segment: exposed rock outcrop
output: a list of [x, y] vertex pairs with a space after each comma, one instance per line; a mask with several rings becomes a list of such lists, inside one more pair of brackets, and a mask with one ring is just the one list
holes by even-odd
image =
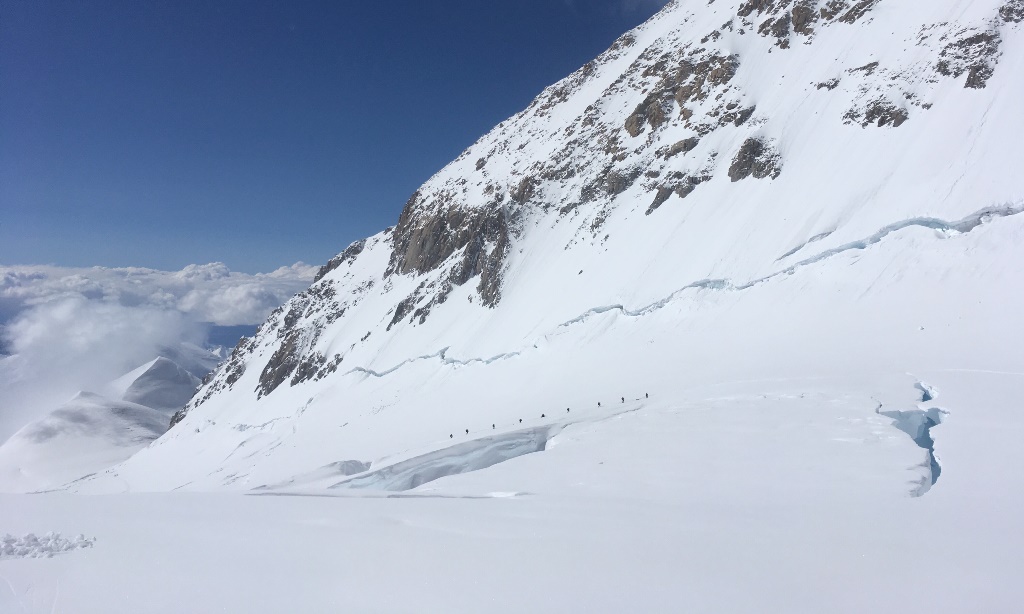
[[936, 66], [936, 71], [942, 75], [957, 78], [966, 72], [965, 88], [983, 89], [994, 72], [999, 57], [1001, 40], [998, 32], [993, 30], [984, 32], [962, 32], [958, 38], [945, 46], [940, 53], [940, 58]]
[[819, 15], [815, 8], [816, 3], [812, 0], [803, 0], [794, 5], [791, 11], [791, 20], [794, 31], [800, 34], [810, 36], [814, 31], [812, 25], [817, 19]]
[[[396, 305], [388, 330], [411, 313], [422, 323], [435, 305], [444, 303], [453, 289], [479, 277], [476, 289], [483, 306], [493, 307], [500, 300], [503, 265], [511, 240], [510, 206], [496, 200], [483, 207], [462, 207], [450, 193], [435, 195], [433, 203], [416, 192], [409, 201], [392, 233], [393, 247], [386, 275], [425, 274], [443, 269], [440, 277], [422, 282], [414, 292]], [[509, 193], [513, 203], [526, 204], [534, 193], [535, 181], [526, 177]]]
[[752, 176], [756, 178], [777, 178], [781, 172], [781, 157], [775, 148], [765, 139], [753, 137], [743, 142], [739, 150], [733, 159], [728, 171], [728, 175], [733, 182]]
[[1009, 23], [1019, 23], [1024, 21], [1024, 0], [1008, 0], [1004, 5], [1000, 7], [998, 14], [1003, 21]]
[[894, 128], [903, 124], [909, 117], [908, 110], [885, 98], [878, 98], [868, 102], [864, 107], [851, 109], [844, 116], [844, 122], [849, 123], [856, 123], [864, 127], [873, 124], [879, 127], [890, 126]]

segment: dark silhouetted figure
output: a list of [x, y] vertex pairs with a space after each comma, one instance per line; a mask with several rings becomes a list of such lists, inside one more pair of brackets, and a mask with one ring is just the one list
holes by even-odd
[[597, 404], [598, 407], [601, 407], [601, 403], [599, 401]]
[[647, 393], [645, 393], [645, 398], [649, 398], [649, 394]]
[[567, 408], [566, 412], [567, 411], [568, 414], [570, 412], [570, 408]]
[[465, 429], [466, 434], [469, 434], [469, 430], [467, 429]]
[[546, 417], [544, 413], [543, 415], [542, 413], [541, 418], [545, 418]]
[[492, 424], [492, 429], [495, 429], [496, 427], [496, 425], [494, 424]]
[[622, 404], [623, 403], [624, 403], [625, 400], [624, 397], [621, 397]]
[[521, 424], [522, 423], [522, 419], [519, 419], [519, 423]]
[[450, 434], [450, 439], [453, 438], [453, 434]]

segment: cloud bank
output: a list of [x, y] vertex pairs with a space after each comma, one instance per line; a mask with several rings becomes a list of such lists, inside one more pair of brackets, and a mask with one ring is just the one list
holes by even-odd
[[65, 268], [46, 265], [0, 266], [0, 323], [6, 322], [27, 309], [59, 299], [78, 298], [129, 307], [148, 307], [179, 312], [196, 320], [221, 325], [255, 324], [260, 322], [274, 309], [294, 294], [310, 285], [317, 268], [300, 262], [271, 272], [252, 275], [230, 271], [223, 263], [189, 265], [180, 271], [172, 272], [141, 268]]
[[40, 418], [83, 389], [98, 392], [102, 385], [160, 355], [196, 353], [205, 340], [210, 324], [221, 326], [261, 323], [271, 311], [310, 284], [318, 268], [300, 263], [268, 273], [252, 275], [233, 272], [221, 263], [188, 266], [180, 271], [171, 272], [140, 268], [65, 268], [45, 265], [0, 266], [0, 347], [7, 356], [0, 356], [0, 442], [28, 422]]

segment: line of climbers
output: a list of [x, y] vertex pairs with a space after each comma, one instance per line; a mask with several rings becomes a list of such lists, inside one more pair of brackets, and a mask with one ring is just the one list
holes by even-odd
[[[620, 397], [621, 403], [625, 403], [625, 396]], [[496, 424], [492, 422], [492, 430], [496, 430]], [[649, 399], [649, 393], [645, 393], [644, 399]], [[542, 413], [540, 417], [543, 419], [546, 418], [546, 414]], [[566, 407], [566, 412], [569, 413], [571, 412], [571, 408]], [[523, 424], [523, 418], [518, 419], [519, 424]], [[469, 429], [465, 429], [465, 433], [468, 435], [471, 431]], [[596, 406], [600, 407], [602, 406], [600, 401], [598, 401]], [[454, 434], [450, 434], [448, 438], [452, 439], [454, 438]]]

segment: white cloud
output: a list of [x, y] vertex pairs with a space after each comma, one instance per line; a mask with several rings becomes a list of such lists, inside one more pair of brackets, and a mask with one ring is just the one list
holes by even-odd
[[0, 442], [29, 421], [40, 418], [81, 390], [93, 390], [170, 349], [203, 342], [206, 321], [219, 325], [256, 324], [295, 293], [310, 285], [317, 268], [300, 263], [265, 274], [252, 275], [233, 272], [221, 263], [191, 265], [176, 273], [142, 268], [66, 268], [50, 266], [0, 266], [0, 346], [12, 355], [0, 357]]
[[202, 342], [203, 328], [180, 312], [149, 306], [132, 307], [80, 297], [56, 298], [23, 311], [4, 327], [4, 333], [11, 356], [0, 358], [0, 441], [28, 422], [38, 418], [82, 390], [92, 390], [156, 356], [166, 347], [176, 347], [185, 342]]
[[189, 265], [180, 271], [172, 272], [141, 268], [66, 268], [43, 265], [17, 266], [0, 266], [0, 323], [29, 308], [60, 298], [80, 298], [131, 307], [145, 306], [177, 311], [201, 321], [207, 321], [219, 325], [254, 324], [261, 322], [268, 313], [311, 283], [317, 268], [300, 262], [271, 272], [252, 275], [230, 271], [223, 263]]

